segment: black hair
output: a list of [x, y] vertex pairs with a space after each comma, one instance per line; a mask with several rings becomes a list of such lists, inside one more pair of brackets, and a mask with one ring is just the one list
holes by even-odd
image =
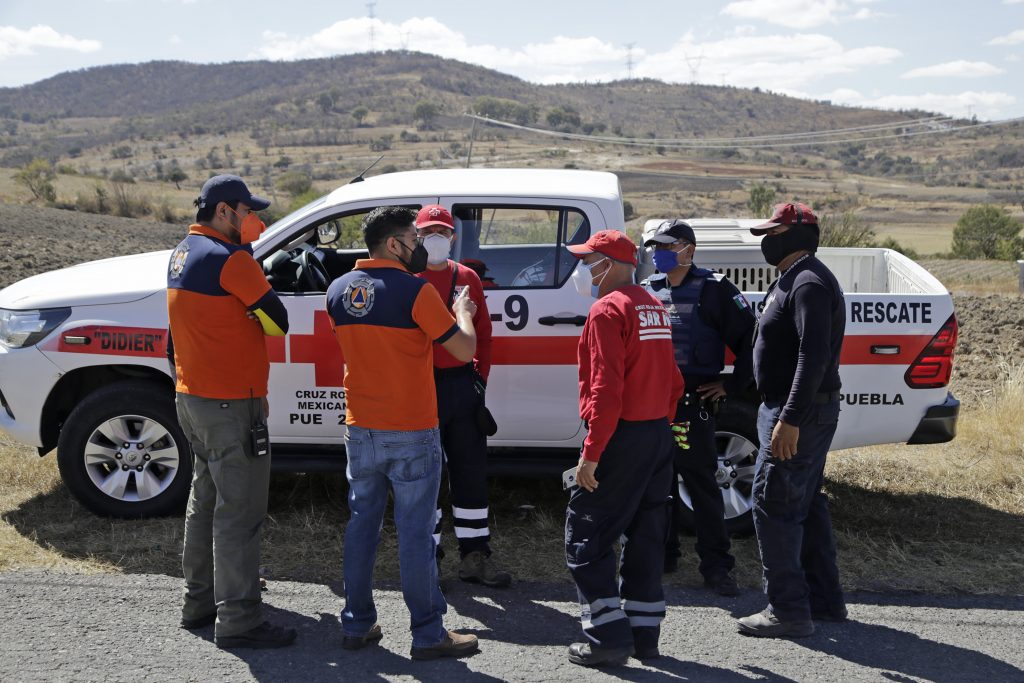
[[371, 254], [390, 237], [397, 235], [405, 231], [415, 222], [416, 214], [413, 210], [398, 206], [384, 206], [373, 209], [363, 220], [362, 229], [366, 246]]
[[[206, 223], [211, 222], [215, 214], [216, 206], [219, 202], [211, 206], [209, 205], [205, 207], [199, 208], [198, 207], [195, 219], [196, 223]], [[241, 200], [231, 200], [225, 202], [232, 210], [236, 210]], [[193, 201], [194, 206], [199, 207], [200, 199], [198, 198]]]

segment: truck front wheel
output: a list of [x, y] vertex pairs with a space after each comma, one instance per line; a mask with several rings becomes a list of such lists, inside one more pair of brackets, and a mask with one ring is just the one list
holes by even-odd
[[[758, 446], [756, 431], [756, 407], [737, 402], [726, 403], [716, 417], [715, 443], [718, 460], [718, 467], [715, 476], [723, 498], [726, 526], [731, 536], [748, 536], [754, 532], [752, 513], [753, 501], [752, 490]], [[680, 525], [685, 529], [694, 530], [694, 520], [690, 495], [680, 477], [678, 481], [678, 494], [682, 505], [676, 507]]]
[[192, 471], [192, 460], [189, 446], [178, 424], [172, 393], [159, 384], [143, 381], [124, 381], [105, 386], [86, 396], [69, 415], [60, 433], [57, 456], [59, 469], [65, 485], [86, 508], [99, 515], [128, 518], [140, 518], [171, 514], [182, 510], [188, 496]]

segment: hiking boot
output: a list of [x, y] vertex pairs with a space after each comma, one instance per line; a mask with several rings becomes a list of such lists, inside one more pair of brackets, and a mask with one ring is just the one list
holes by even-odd
[[709, 577], [704, 579], [704, 586], [722, 596], [729, 597], [733, 597], [738, 596], [741, 592], [739, 587], [735, 580], [728, 572]]
[[382, 630], [379, 624], [374, 624], [366, 635], [360, 636], [344, 635], [342, 641], [342, 648], [346, 650], [356, 650], [361, 649], [369, 645], [378, 643], [382, 638]]
[[411, 659], [416, 660], [431, 660], [446, 657], [460, 658], [474, 654], [479, 650], [479, 643], [476, 635], [466, 634], [461, 634], [448, 630], [445, 639], [435, 646], [423, 647], [412, 646], [411, 651]]
[[188, 618], [182, 617], [180, 624], [180, 628], [187, 630], [197, 630], [205, 627], [214, 624], [218, 613], [214, 612], [204, 616], [195, 618]]
[[783, 621], [777, 618], [769, 607], [762, 612], [738, 619], [738, 629], [741, 634], [759, 637], [801, 637], [813, 635], [815, 628], [812, 621]]
[[215, 636], [215, 643], [220, 649], [249, 648], [260, 649], [284, 647], [293, 643], [297, 636], [295, 629], [280, 627], [265, 621], [262, 624], [242, 633], [230, 636]]
[[599, 648], [593, 647], [588, 643], [573, 643], [569, 648], [568, 660], [572, 663], [587, 667], [608, 666], [619, 666], [625, 664], [633, 652], [633, 647], [613, 648]]
[[656, 659], [660, 657], [660, 652], [657, 646], [642, 648], [634, 645], [633, 657], [638, 660], [645, 661]]
[[496, 569], [491, 558], [481, 551], [473, 551], [462, 558], [458, 572], [459, 578], [463, 581], [473, 583], [479, 583], [489, 587], [501, 588], [508, 587], [512, 581], [511, 573]]

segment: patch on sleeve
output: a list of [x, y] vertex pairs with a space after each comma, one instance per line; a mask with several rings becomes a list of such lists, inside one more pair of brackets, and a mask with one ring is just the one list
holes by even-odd
[[742, 310], [750, 308], [750, 305], [748, 301], [741, 292], [732, 298], [737, 307]]

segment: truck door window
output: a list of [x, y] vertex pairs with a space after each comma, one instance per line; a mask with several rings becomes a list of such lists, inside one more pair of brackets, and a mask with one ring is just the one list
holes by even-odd
[[585, 242], [590, 232], [589, 223], [584, 213], [573, 207], [551, 207], [476, 205], [453, 205], [453, 215], [456, 219], [459, 238], [459, 257], [461, 261], [474, 260], [477, 268], [484, 269], [485, 286], [501, 288], [558, 288], [565, 282], [575, 265], [576, 259], [564, 249], [565, 245]]

